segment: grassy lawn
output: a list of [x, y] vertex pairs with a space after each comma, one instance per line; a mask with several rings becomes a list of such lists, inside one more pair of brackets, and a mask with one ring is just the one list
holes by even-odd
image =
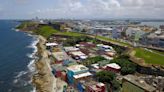
[[53, 33], [57, 33], [59, 31], [57, 30], [56, 30], [49, 26], [43, 26], [38, 29], [39, 30], [33, 31], [36, 33], [45, 37], [46, 38], [47, 38], [53, 34]]
[[141, 58], [145, 60], [145, 62], [151, 64], [164, 65], [164, 56], [162, 56], [162, 55], [151, 52], [142, 48], [135, 48], [136, 54], [135, 52], [135, 56]]
[[97, 36], [97, 39], [107, 41], [114, 43], [117, 43], [123, 46], [130, 46], [130, 44], [123, 42], [122, 42], [115, 40], [105, 37], [101, 36]]
[[56, 34], [68, 36], [83, 36], [85, 35], [75, 32], [57, 32]]
[[155, 50], [152, 50], [153, 52], [158, 53], [162, 55], [164, 55], [164, 52]]

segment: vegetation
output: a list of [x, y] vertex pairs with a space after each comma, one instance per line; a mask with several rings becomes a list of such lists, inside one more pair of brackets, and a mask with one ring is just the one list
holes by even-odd
[[111, 63], [116, 63], [121, 66], [121, 74], [125, 75], [130, 74], [132, 74], [136, 72], [137, 65], [135, 63], [131, 62], [127, 56], [119, 56], [121, 57], [111, 60]]
[[38, 25], [36, 23], [32, 22], [22, 22], [18, 27], [17, 25], [16, 29], [24, 29], [28, 28], [35, 27], [35, 25]]
[[101, 36], [97, 36], [96, 38], [100, 40], [108, 41], [112, 43], [118, 44], [122, 46], [130, 46], [130, 44], [123, 42], [122, 42], [115, 40], [105, 37]]
[[163, 51], [151, 50], [152, 51], [158, 54], [164, 55], [164, 51]]
[[111, 81], [115, 79], [116, 75], [115, 73], [108, 71], [100, 71], [102, 72], [98, 72], [96, 75], [96, 76], [100, 82], [106, 83], [107, 81], [107, 83], [111, 83]]
[[153, 64], [164, 65], [163, 59], [164, 61], [164, 55], [160, 53], [156, 52], [152, 51], [154, 52], [141, 48], [135, 48], [135, 55], [136, 57], [144, 59], [146, 63]]
[[75, 44], [79, 44], [79, 42], [91, 42], [92, 40], [93, 39], [86, 36], [73, 36], [69, 38], [65, 41], [64, 41], [63, 45], [66, 46], [74, 46]]
[[51, 35], [58, 32], [58, 31], [54, 29], [50, 26], [42, 26], [40, 27], [39, 28], [39, 29], [34, 31], [34, 33], [44, 36], [46, 38], [50, 37]]
[[[119, 90], [120, 86], [120, 84], [116, 79], [116, 74], [112, 72], [108, 71], [101, 71], [97, 73], [96, 76], [99, 81], [105, 83], [110, 84], [112, 89], [115, 90]], [[108, 89], [108, 91], [109, 91], [109, 90]]]
[[[120, 83], [116, 80], [115, 79], [111, 81], [112, 87], [113, 90], [119, 90], [120, 87]], [[115, 91], [117, 92], [119, 91]]]
[[65, 36], [80, 37], [85, 35], [75, 32], [57, 32], [59, 33], [55, 33], [57, 34]]
[[117, 53], [117, 55], [121, 55], [125, 50], [125, 48], [118, 46], [114, 45], [112, 46]]
[[16, 29], [21, 29], [25, 28], [27, 23], [23, 22], [25, 23], [21, 23], [18, 27], [17, 25]]
[[92, 64], [98, 63], [100, 61], [107, 60], [103, 57], [101, 56], [97, 56], [95, 57], [91, 57], [87, 59], [82, 63], [87, 66], [88, 66]]

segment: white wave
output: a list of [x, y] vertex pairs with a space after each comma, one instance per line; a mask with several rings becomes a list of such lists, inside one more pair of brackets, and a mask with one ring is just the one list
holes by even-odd
[[27, 33], [26, 32], [27, 36], [34, 37], [34, 35]]
[[31, 54], [27, 53], [29, 54], [26, 55], [27, 57], [32, 59], [34, 54], [33, 53]]
[[28, 65], [28, 69], [32, 72], [36, 71], [35, 70], [35, 64], [34, 63], [36, 59], [37, 58], [35, 54], [36, 54], [38, 50], [36, 44], [37, 46], [37, 44], [39, 41], [39, 39], [35, 37], [32, 39], [34, 39], [33, 42], [28, 46], [34, 49], [32, 53], [31, 54], [27, 54], [27, 55], [29, 58], [33, 58], [32, 59]]
[[34, 72], [36, 70], [35, 67], [35, 63], [34, 65], [35, 59], [32, 59], [34, 60], [30, 60], [32, 61], [27, 65], [29, 70], [31, 71], [29, 72]]
[[15, 84], [18, 83], [18, 79], [14, 79], [13, 83]]
[[[34, 49], [32, 55], [31, 53], [30, 57], [33, 58], [27, 66], [29, 70], [29, 71], [34, 73], [36, 71], [35, 64], [36, 58], [37, 60], [36, 54], [38, 50], [37, 46], [36, 46], [39, 41], [39, 39], [35, 36], [32, 37], [35, 37], [33, 39], [35, 40], [30, 44], [29, 48], [30, 47]], [[29, 92], [36, 92], [36, 88], [34, 86], [32, 91]], [[29, 84], [33, 83], [32, 82], [32, 80], [28, 81]], [[28, 36], [32, 36], [31, 34], [28, 34]]]
[[18, 30], [20, 29], [15, 29], [16, 32], [20, 31]]
[[[31, 48], [32, 48], [36, 49], [37, 47], [36, 46], [39, 41], [39, 39], [35, 37], [33, 37], [33, 40], [29, 46], [26, 47]], [[36, 52], [36, 51], [35, 50], [35, 52]]]
[[36, 46], [39, 41], [39, 39], [35, 37], [33, 37], [33, 40], [30, 45], [27, 46], [27, 48], [31, 48], [34, 49], [32, 53], [26, 55], [30, 58], [34, 58], [37, 51], [37, 47]]
[[36, 88], [34, 87], [32, 91], [29, 92], [36, 92]]
[[27, 86], [29, 83], [28, 82], [24, 82], [23, 86]]
[[18, 78], [28, 73], [27, 71], [23, 71], [19, 72], [17, 76], [14, 77], [17, 78]]
[[[27, 47], [32, 48], [33, 48], [33, 52], [30, 54], [29, 52], [27, 55], [30, 59], [31, 57], [31, 59], [28, 65], [27, 66], [28, 70], [19, 72], [14, 78], [14, 79], [13, 83], [16, 84], [18, 83], [18, 85], [20, 81], [22, 83], [23, 81], [23, 86], [26, 86], [30, 84], [31, 86], [32, 80], [25, 81], [27, 80], [21, 79], [25, 76], [31, 76], [32, 78], [32, 74], [34, 74], [36, 70], [35, 67], [35, 62], [37, 58], [36, 56], [37, 50], [38, 52], [37, 46], [36, 46], [39, 41], [39, 39], [34, 36], [33, 39], [33, 40], [29, 46]], [[36, 92], [36, 88], [34, 86], [32, 91], [29, 92]], [[30, 34], [29, 36], [31, 36]]]
[[10, 29], [17, 32], [21, 30], [15, 28], [12, 28]]

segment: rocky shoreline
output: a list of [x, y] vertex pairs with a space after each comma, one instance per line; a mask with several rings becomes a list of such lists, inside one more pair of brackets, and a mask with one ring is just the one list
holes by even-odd
[[32, 77], [32, 85], [34, 85], [34, 90], [35, 88], [34, 92], [63, 92], [62, 85], [63, 87], [62, 83], [64, 83], [59, 79], [55, 78], [51, 71], [50, 62], [51, 61], [49, 57], [50, 54], [51, 53], [46, 50], [45, 42], [46, 44], [47, 40], [47, 39], [40, 35], [35, 35], [37, 34], [33, 33], [34, 32], [29, 30], [31, 29], [26, 29], [26, 31], [23, 27], [22, 29], [17, 29], [17, 31], [22, 31], [33, 36], [37, 37], [39, 41], [38, 42], [36, 46], [37, 47], [37, 51], [35, 55], [37, 57], [34, 63], [35, 69], [35, 71]]
[[55, 89], [54, 85], [55, 83], [55, 77], [52, 75], [50, 65], [50, 61], [48, 57], [48, 52], [47, 52], [45, 47], [44, 45], [46, 41], [46, 39], [44, 37], [40, 36], [38, 36], [39, 41], [37, 45], [38, 50], [37, 55], [39, 59], [35, 62], [36, 74], [33, 75], [32, 80], [33, 85], [36, 87], [36, 92], [56, 92]]

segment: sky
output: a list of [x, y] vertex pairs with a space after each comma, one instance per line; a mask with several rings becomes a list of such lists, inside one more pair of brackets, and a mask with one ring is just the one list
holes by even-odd
[[35, 18], [36, 16], [40, 18], [53, 19], [59, 19], [63, 18], [68, 19], [96, 19], [121, 18], [141, 18], [160, 19], [164, 19], [164, 0], [0, 0], [0, 19], [28, 19]]

